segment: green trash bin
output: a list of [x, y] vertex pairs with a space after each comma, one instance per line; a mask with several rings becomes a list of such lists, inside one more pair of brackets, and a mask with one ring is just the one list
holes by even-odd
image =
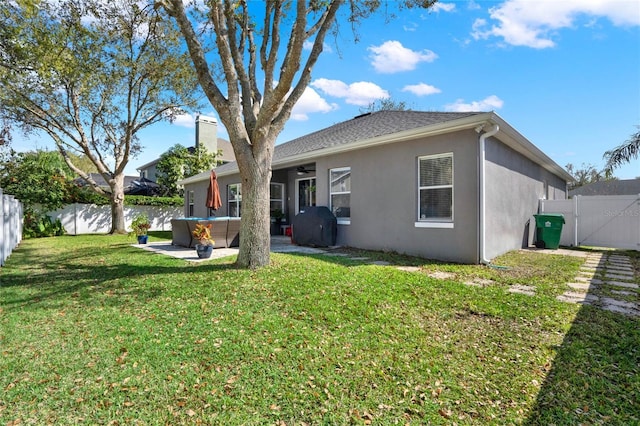
[[540, 248], [557, 249], [559, 246], [562, 229], [565, 222], [563, 214], [554, 214], [550, 213], [548, 214], [540, 214], [534, 215], [536, 222], [536, 247]]

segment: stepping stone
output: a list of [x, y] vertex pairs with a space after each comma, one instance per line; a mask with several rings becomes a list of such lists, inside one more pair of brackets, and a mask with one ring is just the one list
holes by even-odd
[[[421, 270], [421, 268], [420, 267], [408, 266], [398, 266], [397, 269], [402, 271], [409, 272], [420, 272]], [[364, 259], [366, 259], [365, 257]]]
[[589, 283], [567, 283], [568, 286], [574, 289], [579, 290], [588, 291], [591, 287], [592, 289], [597, 286], [596, 285]]
[[630, 269], [623, 269], [611, 268], [607, 268], [607, 273], [611, 273], [621, 275], [634, 276], [634, 272]]
[[611, 255], [607, 258], [611, 261], [611, 260], [616, 261], [629, 261], [629, 259], [627, 256], [617, 255]]
[[456, 275], [453, 273], [445, 272], [441, 271], [438, 271], [428, 274], [428, 276], [433, 278], [442, 280], [455, 278]]
[[351, 257], [348, 259], [355, 261], [366, 261], [370, 259], [367, 257]]
[[625, 296], [632, 296], [637, 295], [637, 293], [628, 291], [620, 290], [611, 290], [611, 293], [618, 295]]
[[592, 278], [584, 276], [578, 276], [574, 278], [575, 281], [586, 282], [590, 282]]
[[636, 309], [639, 305], [635, 302], [623, 301], [616, 299], [607, 297], [603, 297], [602, 299], [601, 297], [601, 303], [604, 304], [609, 304], [624, 307], [630, 309]]
[[379, 266], [387, 266], [391, 265], [391, 263], [386, 261], [375, 261], [371, 262], [371, 264]]
[[607, 281], [606, 284], [618, 287], [621, 287], [631, 289], [636, 289], [640, 288], [640, 286], [637, 284], [625, 282], [611, 281]]
[[520, 285], [516, 284], [517, 285], [513, 285], [507, 290], [511, 293], [524, 294], [524, 295], [533, 296], [535, 295], [535, 288], [531, 286], [524, 285]]
[[633, 266], [630, 264], [613, 263], [609, 263], [608, 266], [609, 269], [618, 269], [629, 270], [633, 270]]
[[633, 262], [629, 259], [619, 259], [609, 258], [607, 261], [608, 263], [624, 265], [631, 265], [632, 263]]
[[634, 316], [640, 316], [640, 311], [635, 309], [630, 309], [614, 305], [604, 305], [600, 308], [602, 309], [611, 312], [629, 315]]
[[609, 273], [605, 273], [605, 278], [617, 280], [632, 280], [633, 278], [632, 276], [616, 274]]
[[604, 261], [606, 260], [601, 257], [593, 257], [587, 256], [585, 259], [585, 261], [590, 262], [599, 262]]
[[590, 304], [597, 301], [598, 297], [587, 293], [565, 292], [565, 293], [556, 297], [556, 299], [563, 302], [572, 303], [586, 304]]
[[339, 253], [323, 252], [322, 254], [327, 256], [342, 257], [348, 257], [349, 255], [345, 253]]
[[584, 271], [580, 270], [578, 273], [580, 276], [584, 276], [590, 278], [594, 277], [596, 275], [594, 272], [590, 271]]
[[627, 302], [605, 297], [601, 299], [602, 309], [609, 310], [609, 311], [623, 313], [633, 315], [640, 315], [640, 311], [638, 308], [638, 304], [633, 302]]
[[470, 281], [466, 281], [463, 283], [470, 286], [481, 287], [486, 287], [496, 283], [493, 280], [480, 278], [474, 278], [474, 279]]

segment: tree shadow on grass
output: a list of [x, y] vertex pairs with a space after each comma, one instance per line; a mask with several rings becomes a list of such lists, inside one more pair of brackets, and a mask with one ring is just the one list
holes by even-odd
[[640, 318], [608, 312], [592, 306], [582, 306], [562, 343], [558, 348], [549, 373], [539, 393], [534, 407], [523, 424], [528, 426], [547, 425], [607, 424], [616, 425], [640, 424], [640, 341]]
[[[98, 305], [115, 305], [127, 298], [145, 300], [161, 296], [170, 287], [188, 283], [190, 274], [214, 274], [238, 268], [232, 263], [218, 263], [196, 264], [185, 262], [181, 260], [161, 257], [157, 254], [149, 252], [142, 254], [137, 249], [122, 244], [111, 249], [84, 247], [78, 252], [71, 252], [64, 250], [59, 253], [38, 258], [39, 251], [34, 246], [24, 247], [15, 256], [19, 267], [14, 270], [10, 266], [1, 271], [0, 280], [0, 288], [3, 292], [2, 307], [7, 311], [29, 305], [30, 309], [37, 307], [51, 309], [66, 305], [70, 297], [88, 307]], [[91, 258], [91, 262], [83, 262], [81, 258]], [[117, 251], [119, 256], [113, 257], [113, 251]]]

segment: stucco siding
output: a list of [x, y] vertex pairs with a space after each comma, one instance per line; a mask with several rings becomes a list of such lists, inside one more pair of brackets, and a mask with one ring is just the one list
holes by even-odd
[[[429, 258], [471, 263], [477, 262], [477, 137], [475, 132], [467, 131], [399, 143], [368, 148], [337, 155], [319, 158], [316, 163], [316, 173], [318, 181], [318, 204], [329, 205], [328, 173], [331, 168], [351, 167], [351, 219], [349, 225], [338, 225], [338, 244], [368, 249], [392, 251]], [[418, 213], [418, 194], [417, 181], [419, 157], [453, 152], [454, 170], [454, 217], [452, 229], [420, 228], [415, 226]]]
[[208, 217], [208, 209], [205, 204], [206, 202], [206, 196], [209, 184], [209, 181], [203, 181], [188, 185], [185, 185], [184, 192], [185, 203], [184, 216], [189, 218], [189, 198], [190, 194], [189, 191], [193, 191], [193, 217]]
[[546, 197], [556, 199], [564, 198], [566, 183], [534, 162], [494, 139], [490, 138], [486, 141], [485, 160], [486, 173], [485, 190], [486, 201], [485, 242], [485, 257], [491, 259], [510, 250], [518, 249], [528, 245], [530, 242], [531, 226], [530, 220], [533, 214], [537, 213], [539, 199]]

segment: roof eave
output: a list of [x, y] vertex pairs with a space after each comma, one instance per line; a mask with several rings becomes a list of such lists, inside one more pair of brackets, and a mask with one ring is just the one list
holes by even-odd
[[[489, 113], [485, 113], [427, 126], [420, 127], [390, 134], [383, 135], [373, 138], [365, 139], [349, 143], [307, 152], [272, 161], [272, 167], [284, 167], [311, 160], [317, 158], [319, 154], [323, 156], [342, 153], [360, 149], [366, 147], [376, 146], [408, 140], [423, 136], [432, 136], [445, 133], [473, 128], [480, 123], [486, 122]], [[205, 172], [188, 178], [178, 182], [181, 185], [194, 183], [209, 179], [209, 173]], [[217, 174], [220, 177], [238, 173], [237, 167]]]
[[500, 129], [496, 137], [503, 143], [536, 163], [540, 165], [548, 171], [562, 178], [567, 182], [571, 182], [575, 181], [574, 177], [570, 174], [510, 125], [497, 114], [492, 111], [489, 121], [498, 125]]
[[[508, 146], [568, 182], [574, 181], [573, 177], [494, 112], [481, 113], [458, 119], [384, 135], [303, 153], [272, 161], [272, 167], [286, 167], [313, 160], [321, 156], [337, 154], [365, 148], [410, 140], [419, 137], [428, 137], [446, 133], [476, 128], [481, 125], [492, 124], [498, 124], [500, 130], [495, 137]], [[182, 185], [208, 180], [210, 173], [204, 172], [177, 182]], [[226, 171], [218, 172], [218, 178], [239, 173], [237, 166]]]

